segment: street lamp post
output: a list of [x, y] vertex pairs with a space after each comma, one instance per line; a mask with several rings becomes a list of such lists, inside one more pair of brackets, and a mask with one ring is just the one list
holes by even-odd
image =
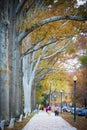
[[49, 84], [50, 87], [49, 92], [49, 104], [51, 107], [51, 98], [52, 90], [51, 92], [52, 81], [50, 81]]
[[49, 98], [49, 104], [51, 107], [51, 85], [50, 83], [50, 87]]
[[74, 122], [76, 122], [76, 85], [77, 77], [75, 76], [73, 77], [74, 83]]
[[62, 89], [60, 92], [61, 104], [61, 116], [62, 114]]

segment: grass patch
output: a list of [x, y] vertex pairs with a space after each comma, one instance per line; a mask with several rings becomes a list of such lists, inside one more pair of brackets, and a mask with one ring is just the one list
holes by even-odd
[[22, 122], [18, 122], [16, 121], [14, 125], [14, 128], [10, 129], [6, 127], [5, 128], [4, 130], [22, 130], [22, 129], [28, 122], [33, 116], [35, 114], [31, 114], [31, 115], [24, 119], [23, 120]]
[[62, 117], [73, 126], [77, 128], [77, 130], [87, 130], [87, 118], [86, 118], [83, 116], [76, 116], [76, 121], [75, 123], [73, 118], [75, 117], [71, 114], [67, 113], [64, 113], [63, 112]]

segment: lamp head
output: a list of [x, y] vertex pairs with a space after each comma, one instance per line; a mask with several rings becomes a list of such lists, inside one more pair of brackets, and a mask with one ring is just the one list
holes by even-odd
[[62, 91], [64, 90], [60, 90], [60, 93], [64, 92]]
[[77, 81], [77, 77], [75, 75], [73, 78], [74, 81]]

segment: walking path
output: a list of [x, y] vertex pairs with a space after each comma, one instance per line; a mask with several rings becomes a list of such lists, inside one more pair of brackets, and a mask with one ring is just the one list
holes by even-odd
[[40, 111], [38, 114], [34, 114], [36, 115], [32, 118], [31, 119], [27, 124], [22, 130], [78, 130], [74, 127], [73, 127], [61, 117], [59, 116], [55, 116], [54, 113], [51, 113], [49, 114], [44, 111]]

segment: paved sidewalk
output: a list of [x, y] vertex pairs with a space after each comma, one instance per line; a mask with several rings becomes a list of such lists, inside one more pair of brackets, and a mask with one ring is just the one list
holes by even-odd
[[37, 114], [34, 114], [36, 115], [32, 118], [31, 119], [27, 124], [22, 130], [78, 130], [74, 127], [73, 127], [61, 117], [59, 116], [55, 116], [54, 113], [51, 113], [49, 114], [43, 111], [41, 111]]

